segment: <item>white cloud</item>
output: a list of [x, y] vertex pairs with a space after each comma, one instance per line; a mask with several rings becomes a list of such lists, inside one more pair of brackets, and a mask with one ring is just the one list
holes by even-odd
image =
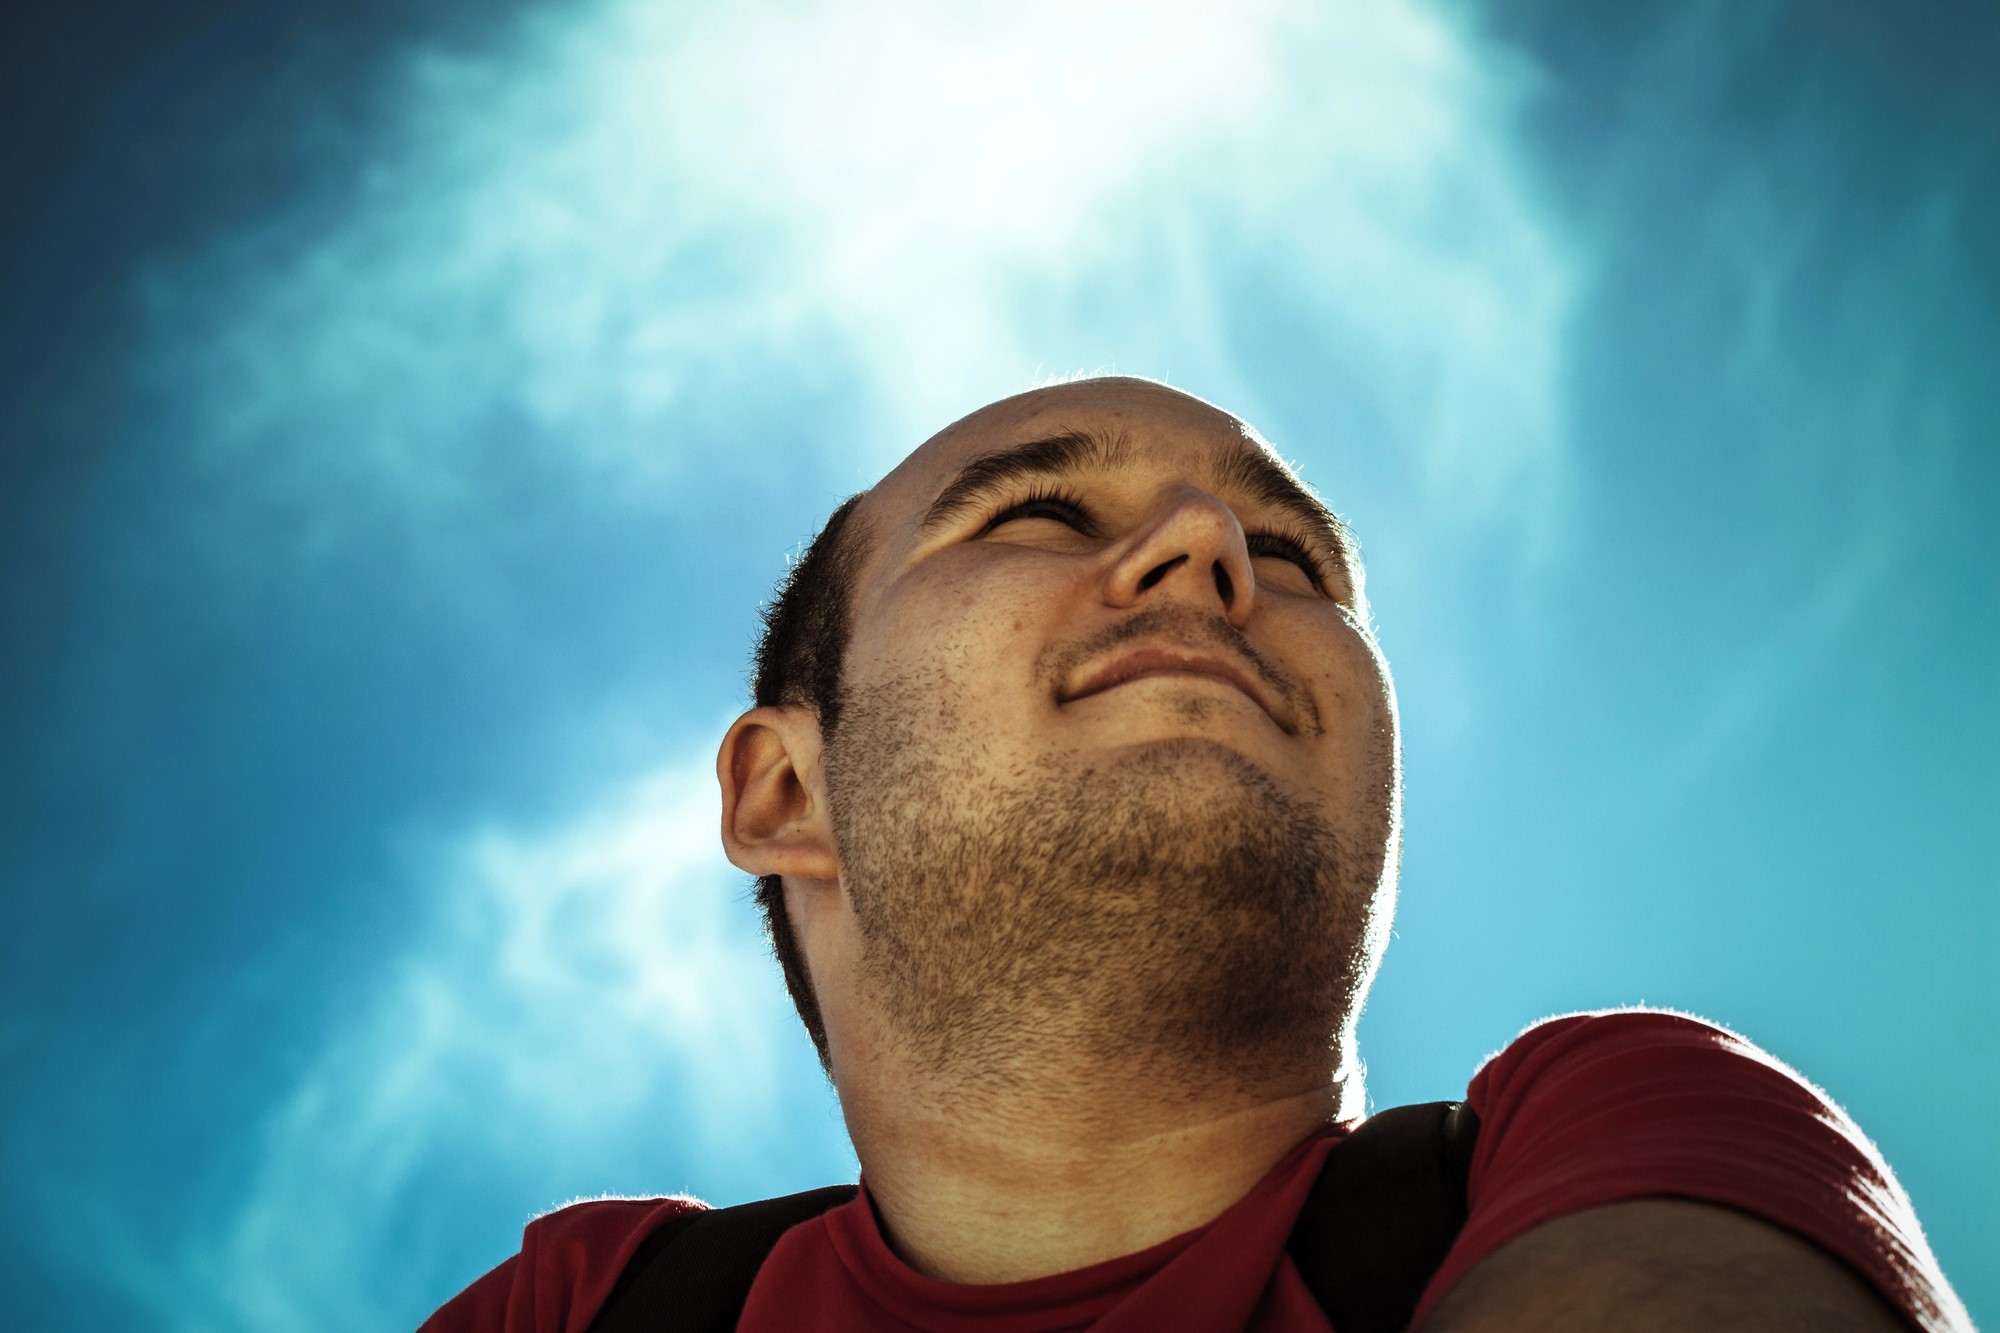
[[323, 1329], [391, 1326], [425, 1273], [399, 1261], [393, 1239], [412, 1213], [439, 1205], [410, 1193], [421, 1171], [441, 1160], [470, 1157], [501, 1177], [553, 1156], [571, 1164], [619, 1154], [626, 1165], [647, 1141], [690, 1175], [628, 1183], [665, 1192], [770, 1170], [768, 1143], [811, 1137], [799, 1114], [819, 1078], [743, 893], [744, 878], [720, 857], [714, 776], [704, 761], [643, 776], [573, 822], [540, 832], [479, 830], [447, 854], [433, 930], [411, 943], [268, 1116], [240, 1205], [217, 1227], [191, 1223], [173, 1240], [140, 1239], [105, 1215], [115, 1278], [171, 1328]]
[[[414, 54], [395, 81], [396, 116], [344, 207], [291, 221], [288, 244], [234, 242], [155, 281], [163, 377], [197, 395], [198, 431], [228, 482], [257, 494], [320, 494], [322, 511], [452, 496], [473, 484], [485, 452], [531, 440], [579, 470], [681, 497], [690, 468], [771, 466], [816, 447], [860, 481], [960, 410], [1023, 385], [1062, 356], [1175, 377], [1228, 399], [1244, 355], [1220, 325], [1228, 272], [1253, 264], [1330, 335], [1340, 385], [1433, 495], [1460, 514], [1513, 513], [1558, 463], [1557, 385], [1569, 276], [1510, 149], [1528, 80], [1454, 18], [1425, 3], [1055, 3], [930, 5], [874, 0], [695, 8], [606, 0], [540, 11], [484, 52]], [[728, 458], [689, 458], [696, 425], [717, 412], [803, 392], [830, 393], [852, 405], [862, 426], [807, 442], [747, 436]]]

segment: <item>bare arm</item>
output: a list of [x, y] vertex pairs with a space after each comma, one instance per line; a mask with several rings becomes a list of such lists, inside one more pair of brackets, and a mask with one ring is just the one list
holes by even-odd
[[1882, 1297], [1841, 1263], [1793, 1234], [1738, 1211], [1688, 1200], [1650, 1197], [1584, 1210], [1536, 1226], [1486, 1256], [1458, 1281], [1420, 1329], [1420, 1333], [1572, 1333], [1616, 1329], [1624, 1333], [1706, 1333], [1757, 1330], [1779, 1333], [1909, 1333], [1910, 1325]]

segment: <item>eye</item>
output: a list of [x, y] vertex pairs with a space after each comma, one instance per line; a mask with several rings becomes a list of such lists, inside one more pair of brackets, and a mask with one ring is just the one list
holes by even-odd
[[1324, 593], [1326, 589], [1324, 573], [1319, 560], [1315, 558], [1304, 542], [1288, 534], [1276, 532], [1246, 533], [1247, 550], [1252, 557], [1269, 557], [1285, 560], [1296, 566], [1308, 579], [1315, 590]]
[[1039, 491], [1008, 505], [994, 514], [981, 529], [981, 536], [1007, 523], [1020, 520], [1043, 518], [1052, 520], [1086, 535], [1095, 534], [1095, 525], [1083, 505], [1070, 495], [1059, 491]]

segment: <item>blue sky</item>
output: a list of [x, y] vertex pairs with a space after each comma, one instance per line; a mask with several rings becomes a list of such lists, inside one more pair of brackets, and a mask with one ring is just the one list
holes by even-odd
[[1455, 1095], [1484, 1055], [1542, 1014], [1643, 999], [1723, 1021], [1799, 1068], [1856, 1115], [1900, 1174], [1975, 1318], [2000, 1319], [1990, 1106], [2000, 1099], [2000, 529], [1997, 19], [1966, 5], [1455, 3], [660, 6], [600, 0], [520, 7], [158, 5], [136, 20], [84, 5], [23, 22], [7, 87], [0, 477], [0, 1171], [12, 1200], [0, 1272], [26, 1327], [310, 1330], [406, 1326], [512, 1248], [527, 1216], [584, 1193], [691, 1191], [720, 1203], [852, 1177], [843, 1129], [714, 834], [713, 745], [738, 706], [757, 603], [826, 511], [951, 417], [1047, 378], [1104, 368], [1168, 379], [1254, 421], [1358, 529], [1405, 716], [1410, 826], [1397, 934], [1362, 1033], [1377, 1104]]

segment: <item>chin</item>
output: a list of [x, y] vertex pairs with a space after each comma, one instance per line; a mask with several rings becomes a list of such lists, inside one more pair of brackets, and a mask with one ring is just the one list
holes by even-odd
[[1235, 740], [1199, 735], [1177, 735], [1131, 741], [1117, 748], [1110, 770], [1127, 776], [1198, 781], [1204, 774], [1227, 783], [1287, 786], [1264, 760]]

